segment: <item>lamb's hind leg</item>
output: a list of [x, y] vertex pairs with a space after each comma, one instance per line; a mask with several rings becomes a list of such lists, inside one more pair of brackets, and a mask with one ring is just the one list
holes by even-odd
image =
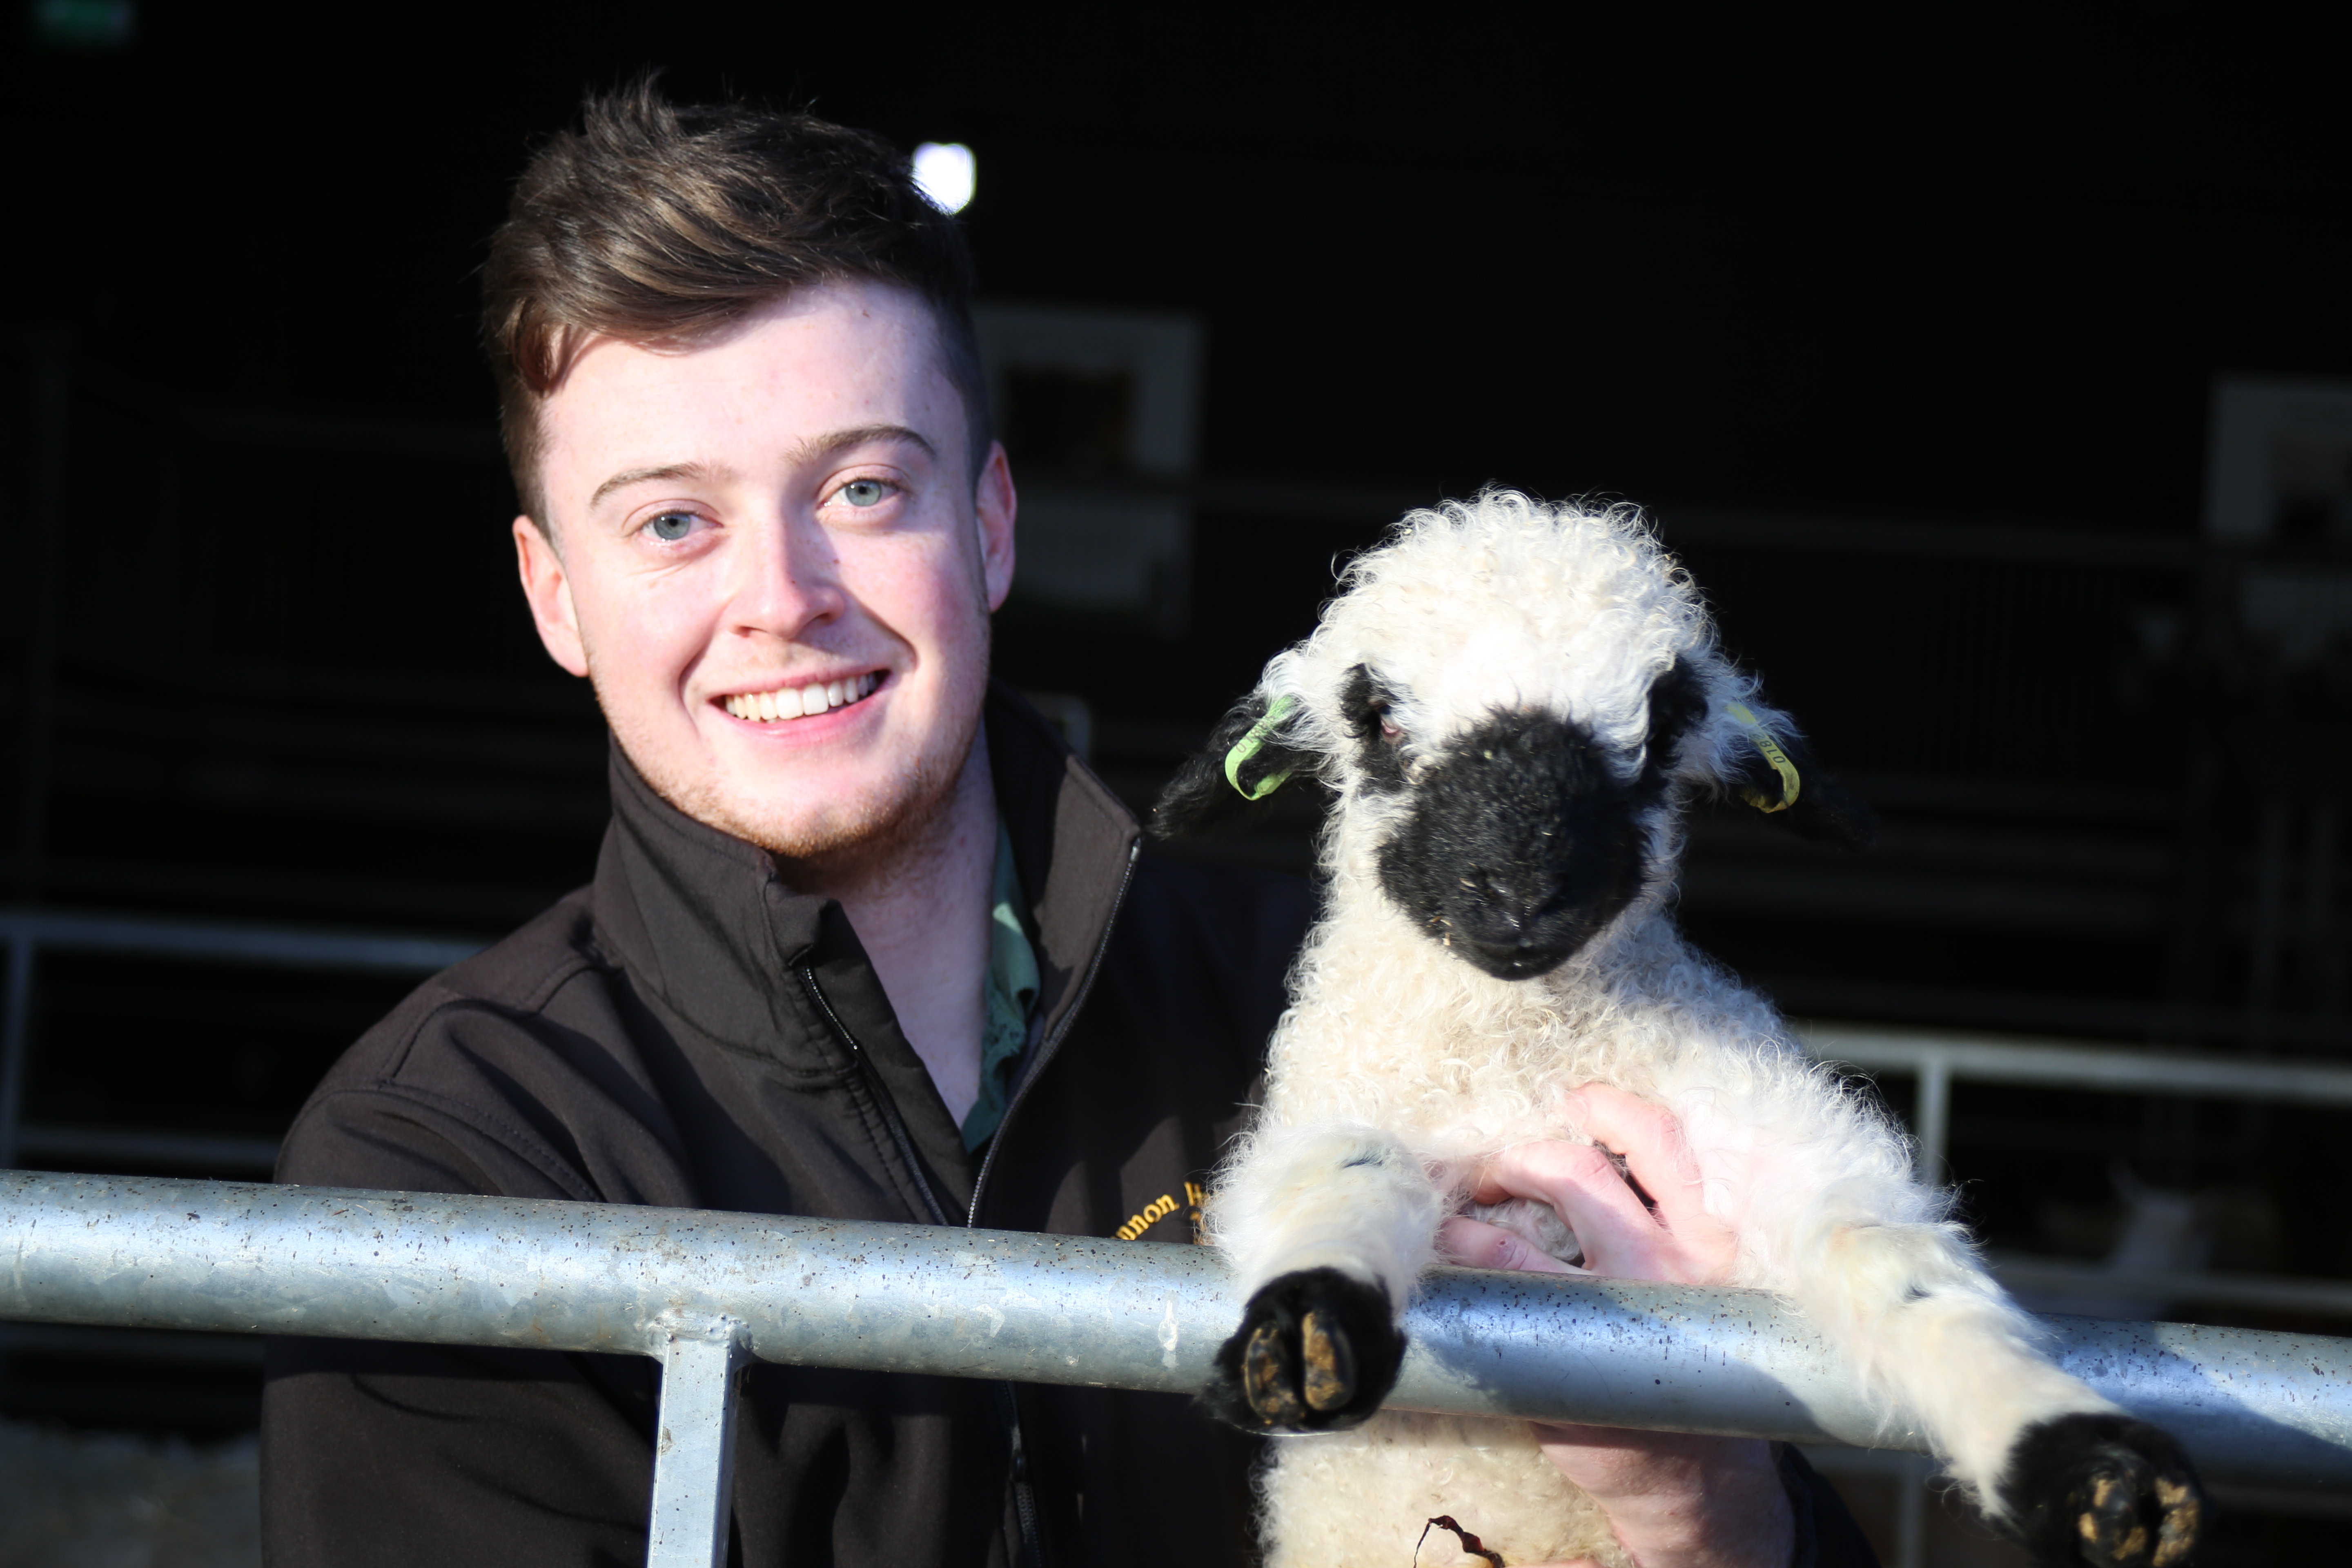
[[1900, 1411], [1920, 1421], [1931, 1443], [1993, 1519], [2045, 1563], [2115, 1568], [2175, 1568], [2190, 1561], [2207, 1510], [2192, 1466], [2168, 1434], [2132, 1418], [2038, 1352], [2034, 1327], [1944, 1226], [1930, 1224], [1843, 1225], [1828, 1232], [1818, 1265], [1796, 1289], [1811, 1314], [1863, 1357], [1868, 1381]]
[[1211, 1227], [1249, 1295], [1240, 1327], [1220, 1350], [1204, 1401], [1217, 1415], [1248, 1430], [1314, 1431], [1352, 1427], [1375, 1412], [1393, 1384], [1405, 1344], [1394, 1320], [1416, 1278], [1432, 1259], [1442, 1200], [1417, 1159], [1392, 1136], [1369, 1128], [1318, 1126], [1263, 1133], [1221, 1183], [1211, 1210]]

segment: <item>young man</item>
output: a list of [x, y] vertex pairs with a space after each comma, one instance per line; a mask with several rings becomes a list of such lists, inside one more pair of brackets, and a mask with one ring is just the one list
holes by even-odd
[[[1143, 1240], [1190, 1240], [1193, 1195], [1244, 1115], [1309, 902], [1293, 880], [1139, 858], [1137, 825], [1037, 716], [988, 679], [989, 619], [1013, 578], [1014, 493], [1003, 449], [989, 437], [961, 239], [884, 143], [803, 117], [670, 107], [644, 88], [590, 103], [583, 132], [552, 141], [526, 170], [486, 271], [487, 331], [524, 514], [513, 526], [525, 595], [551, 657], [592, 682], [611, 726], [614, 817], [593, 883], [488, 952], [428, 983], [344, 1057], [289, 1132], [278, 1176], [287, 1182], [617, 1202], [1108, 1236], [1166, 1197]], [[1246, 1552], [1248, 1444], [1175, 1397], [756, 1365], [739, 1432], [732, 1539], [741, 1563], [1234, 1563]], [[265, 1539], [276, 1564], [625, 1563], [643, 1560], [657, 1377], [643, 1359], [280, 1340], [272, 1345], [264, 1434]], [[1764, 1445], [1561, 1430], [1556, 1457], [1607, 1500], [1643, 1564], [1788, 1563], [1812, 1493], [1788, 1488]], [[1629, 1267], [1673, 1273], [1698, 1239], [1630, 1239]], [[1454, 1237], [1462, 1255], [1508, 1266], [1508, 1238], [1467, 1226]], [[1573, 1204], [1582, 1176], [1529, 1167]]]

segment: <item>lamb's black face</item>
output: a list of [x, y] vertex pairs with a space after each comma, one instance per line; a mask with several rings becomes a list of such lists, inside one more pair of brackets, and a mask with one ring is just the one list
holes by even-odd
[[[1533, 979], [1559, 966], [1624, 910], [1641, 890], [1645, 870], [1643, 816], [1659, 806], [1673, 746], [1700, 702], [1679, 664], [1653, 689], [1650, 755], [1636, 779], [1622, 781], [1605, 764], [1602, 750], [1581, 726], [1548, 713], [1502, 712], [1454, 742], [1407, 781], [1399, 770], [1391, 787], [1410, 790], [1412, 801], [1403, 825], [1378, 853], [1383, 889], [1432, 936], [1489, 974], [1507, 980]], [[1380, 744], [1382, 737], [1366, 732], [1359, 744]]]

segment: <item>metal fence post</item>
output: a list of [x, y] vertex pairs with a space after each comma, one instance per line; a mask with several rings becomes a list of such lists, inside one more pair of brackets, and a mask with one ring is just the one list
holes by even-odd
[[[1918, 1059], [1914, 1123], [1917, 1181], [1933, 1189], [1946, 1181], [1952, 1073], [1952, 1064], [1944, 1053], [1929, 1050]], [[1899, 1470], [1896, 1485], [1896, 1539], [1895, 1568], [1924, 1568], [1927, 1527], [1934, 1466], [1926, 1459], [1909, 1457]]]
[[35, 934], [27, 922], [0, 923], [0, 937], [4, 937], [6, 951], [5, 1003], [0, 1003], [0, 1170], [13, 1168], [16, 1163], [26, 1064], [29, 1043]]
[[1922, 1457], [1905, 1455], [1896, 1472], [1897, 1483], [1895, 1556], [1892, 1568], [1924, 1568], [1926, 1558], [1926, 1530], [1935, 1464]]
[[747, 1357], [740, 1320], [723, 1318], [670, 1328], [664, 1351], [647, 1568], [725, 1568], [730, 1534], [738, 1375]]
[[1925, 1053], [1918, 1064], [1916, 1110], [1915, 1124], [1918, 1181], [1930, 1187], [1941, 1186], [1945, 1179], [1951, 1080], [1951, 1064], [1941, 1053]]
[[58, 640], [58, 581], [66, 522], [71, 344], [66, 329], [53, 327], [38, 332], [34, 339], [34, 384], [37, 440], [32, 504], [26, 511], [26, 525], [14, 561], [26, 586], [19, 772], [21, 793], [16, 826], [15, 880], [17, 893], [28, 902], [38, 896], [51, 783], [51, 735]]

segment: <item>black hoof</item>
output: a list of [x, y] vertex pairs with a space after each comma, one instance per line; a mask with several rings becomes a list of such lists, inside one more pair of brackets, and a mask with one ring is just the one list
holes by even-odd
[[1384, 1292], [1328, 1267], [1282, 1276], [1255, 1292], [1245, 1308], [1242, 1325], [1216, 1353], [1215, 1373], [1202, 1397], [1213, 1414], [1244, 1431], [1334, 1431], [1356, 1426], [1374, 1413], [1394, 1384], [1405, 1345]]
[[2049, 1568], [2183, 1568], [2191, 1562], [2210, 1508], [2184, 1451], [2168, 1434], [2147, 1424], [2122, 1416], [2078, 1413], [2030, 1427], [2011, 1453], [1999, 1492], [2011, 1511], [2021, 1544]]

